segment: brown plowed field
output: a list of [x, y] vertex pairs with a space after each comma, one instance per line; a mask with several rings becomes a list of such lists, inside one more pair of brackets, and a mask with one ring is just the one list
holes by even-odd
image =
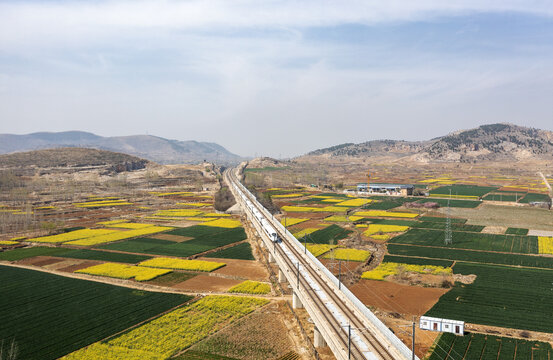
[[367, 280], [361, 279], [357, 284], [353, 285], [350, 289], [364, 304], [375, 307], [384, 311], [420, 316], [426, 312], [438, 301], [440, 296], [447, 292], [447, 289], [431, 288], [403, 285], [385, 281]]
[[222, 262], [226, 263], [226, 266], [214, 271], [214, 273], [224, 275], [236, 277], [246, 279], [262, 281], [266, 281], [269, 276], [264, 266], [256, 261], [248, 260], [208, 258], [199, 257], [198, 260], [213, 261]]
[[190, 279], [172, 286], [173, 288], [190, 291], [199, 292], [223, 292], [229, 289], [229, 288], [242, 282], [242, 280], [237, 280], [213, 276], [203, 275], [198, 275]]

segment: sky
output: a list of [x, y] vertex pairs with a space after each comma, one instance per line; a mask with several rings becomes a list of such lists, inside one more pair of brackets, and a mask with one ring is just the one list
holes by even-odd
[[553, 2], [528, 0], [387, 0], [297, 0], [291, 1], [261, 0], [112, 0], [0, 0], [0, 133], [22, 134], [43, 131], [84, 130], [104, 136], [147, 134], [173, 139], [215, 142], [240, 155], [286, 158], [342, 143], [384, 139], [423, 140], [482, 125], [501, 121], [553, 131]]

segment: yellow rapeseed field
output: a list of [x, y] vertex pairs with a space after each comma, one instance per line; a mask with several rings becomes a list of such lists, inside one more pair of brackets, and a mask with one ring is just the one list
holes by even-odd
[[1, 240], [0, 241], [0, 245], [14, 245], [19, 243], [17, 241]]
[[104, 263], [75, 271], [76, 273], [80, 273], [110, 277], [124, 279], [128, 279], [133, 278], [137, 281], [146, 281], [171, 272], [171, 270], [165, 269], [158, 269], [115, 263]]
[[335, 204], [338, 206], [357, 207], [359, 207], [371, 202], [373, 201], [369, 199], [365, 199], [355, 198], [356, 199], [351, 199]]
[[96, 236], [110, 234], [119, 232], [118, 230], [106, 229], [79, 229], [81, 230], [70, 231], [72, 232], [63, 233], [55, 235], [45, 236], [37, 238], [33, 238], [29, 239], [30, 242], [53, 243], [60, 243], [80, 239], [88, 238]]
[[539, 238], [538, 236], [539, 253], [542, 254], [553, 254], [553, 237], [544, 237], [540, 236]]
[[324, 199], [320, 202], [327, 203], [339, 203], [343, 201], [342, 199], [331, 198], [328, 198]]
[[304, 222], [310, 220], [309, 218], [297, 218], [287, 217], [280, 220], [280, 221], [282, 225], [291, 226]]
[[390, 239], [390, 235], [384, 234], [373, 234], [375, 235], [371, 235], [371, 239], [372, 238], [376, 240], [386, 241], [386, 240]]
[[319, 244], [308, 243], [306, 244], [307, 250], [311, 252], [313, 256], [317, 257], [337, 247], [339, 245]]
[[290, 194], [285, 194], [273, 195], [270, 197], [275, 198], [291, 198], [304, 196], [304, 194], [300, 193], [292, 193]]
[[26, 239], [26, 237], [25, 236], [22, 236], [18, 237], [14, 237], [9, 240], [11, 241], [20, 241]]
[[129, 220], [121, 219], [117, 220], [113, 220], [100, 222], [96, 223], [99, 225], [108, 225], [124, 223], [129, 222]]
[[371, 217], [385, 217], [406, 218], [414, 218], [418, 216], [419, 215], [415, 213], [397, 212], [391, 212], [380, 210], [367, 210], [363, 211], [359, 211], [355, 213], [356, 216]]
[[368, 229], [362, 233], [365, 234], [363, 235], [369, 236], [380, 233], [387, 233], [402, 232], [407, 230], [410, 228], [407, 226], [394, 225], [378, 224], [369, 224]]
[[213, 212], [211, 213], [207, 213], [202, 216], [211, 217], [228, 217], [232, 216], [230, 214], [220, 213]]
[[234, 293], [255, 294], [268, 294], [271, 290], [270, 285], [265, 283], [255, 281], [247, 280], [232, 287], [227, 291], [230, 293]]
[[318, 211], [319, 208], [311, 207], [291, 206], [283, 206], [282, 205], [281, 210], [288, 212], [313, 212]]
[[118, 206], [131, 205], [133, 204], [124, 200], [101, 200], [99, 201], [95, 201], [79, 203], [74, 203], [73, 205], [77, 207], [85, 208], [98, 207], [105, 207]]
[[147, 228], [153, 226], [153, 224], [139, 223], [121, 222], [119, 223], [115, 223], [104, 225], [107, 227], [119, 228], [128, 229], [142, 229]]
[[351, 249], [341, 248], [337, 248], [327, 254], [323, 257], [333, 259], [351, 261], [360, 261], [358, 262], [366, 261], [370, 257], [371, 253], [365, 250]]
[[293, 236], [297, 238], [298, 239], [304, 236], [312, 233], [320, 229], [316, 228], [305, 228], [300, 231], [293, 234]]
[[173, 258], [167, 258], [160, 257], [142, 261], [139, 265], [141, 266], [171, 269], [187, 270], [192, 271], [199, 271], [210, 272], [222, 267], [227, 264], [220, 262], [205, 261], [199, 260], [188, 260]]
[[242, 225], [240, 221], [231, 219], [221, 218], [213, 221], [205, 222], [198, 225], [205, 226], [217, 227], [228, 228], [236, 228], [241, 226]]
[[268, 300], [248, 297], [228, 296], [207, 296], [197, 301], [180, 308], [129, 331], [111, 340], [96, 343], [63, 357], [64, 360], [118, 360], [122, 359], [129, 360], [160, 360], [167, 359], [221, 329], [237, 319], [268, 303]]
[[168, 227], [153, 225], [146, 228], [140, 229], [136, 229], [124, 231], [119, 231], [102, 235], [90, 237], [68, 242], [66, 243], [71, 245], [88, 246], [127, 239], [135, 237], [147, 235], [173, 229], [172, 227]]
[[160, 210], [155, 213], [154, 216], [167, 217], [191, 217], [203, 214], [203, 212], [199, 210], [189, 209], [168, 209], [164, 210]]
[[325, 221], [340, 222], [357, 221], [363, 219], [363, 217], [359, 216], [351, 215], [353, 216], [337, 215], [334, 215], [327, 217], [324, 219]]
[[219, 218], [213, 217], [185, 217], [184, 220], [195, 221], [197, 221], [204, 222], [217, 220]]
[[175, 205], [183, 206], [200, 207], [210, 206], [212, 204], [208, 203], [192, 202], [186, 202], [184, 203], [178, 203]]
[[405, 264], [389, 262], [381, 263], [377, 268], [363, 273], [361, 277], [362, 279], [381, 280], [388, 276], [397, 274], [401, 271], [431, 274], [437, 275], [444, 274], [451, 274], [453, 269], [438, 266], [426, 265], [417, 265]]

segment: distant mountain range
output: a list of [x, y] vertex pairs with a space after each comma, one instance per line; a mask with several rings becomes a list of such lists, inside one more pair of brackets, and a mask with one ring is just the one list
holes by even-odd
[[397, 158], [408, 158], [413, 160], [426, 162], [433, 161], [470, 162], [485, 161], [543, 159], [553, 160], [553, 132], [509, 124], [499, 124], [483, 125], [474, 129], [457, 131], [445, 136], [425, 141], [376, 140], [357, 144], [347, 143], [313, 151], [302, 157], [322, 157], [326, 158], [391, 156]]
[[205, 160], [219, 164], [236, 164], [243, 160], [240, 156], [235, 155], [216, 143], [172, 140], [150, 135], [140, 135], [113, 137], [103, 137], [88, 132], [74, 131], [66, 132], [41, 132], [24, 135], [0, 134], [0, 154], [60, 147], [87, 147], [124, 153], [164, 164], [179, 163], [199, 163]]

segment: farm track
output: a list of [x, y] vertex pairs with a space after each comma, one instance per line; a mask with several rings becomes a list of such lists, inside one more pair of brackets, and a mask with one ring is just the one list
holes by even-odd
[[[312, 267], [310, 263], [298, 249], [286, 239], [289, 237], [281, 231], [274, 223], [274, 219], [266, 218], [271, 222], [283, 241], [279, 245], [275, 247], [290, 269], [295, 268], [292, 261], [281, 247], [285, 246], [295, 256], [302, 266], [324, 291], [326, 295], [330, 297], [332, 301], [349, 320], [353, 329], [357, 329], [358, 335], [363, 339], [366, 344], [370, 344], [371, 350], [377, 354], [381, 359], [387, 359], [394, 360], [393, 354], [392, 356], [369, 331], [358, 331], [365, 330], [365, 325], [350, 308], [345, 305], [342, 300], [321, 277]], [[321, 298], [317, 296], [310, 297], [318, 310], [325, 318], [327, 322], [331, 327], [344, 349], [348, 349], [348, 336], [340, 324], [339, 320], [330, 315], [328, 310]], [[354, 359], [360, 359], [365, 358], [355, 341], [351, 341], [351, 346], [352, 354]], [[312, 291], [311, 287], [306, 283], [305, 276], [299, 276], [299, 285], [304, 287], [308, 291]], [[229, 184], [233, 182], [238, 182], [237, 178], [232, 180], [232, 176], [228, 170], [226, 173]], [[255, 199], [250, 199], [255, 206], [257, 206]], [[262, 214], [264, 209], [259, 209]]]
[[47, 269], [30, 265], [23, 265], [0, 261], [0, 266], [6, 266], [25, 269], [47, 273], [69, 278], [92, 281], [111, 285], [152, 292], [178, 294], [182, 295], [197, 296], [219, 295], [245, 297], [253, 297], [279, 301], [283, 300], [287, 300], [291, 297], [286, 295], [278, 296], [265, 296], [257, 294], [228, 293], [226, 292], [194, 292], [181, 290], [169, 287], [165, 287], [156, 285], [134, 282], [127, 280], [112, 278], [82, 274], [71, 273]]

